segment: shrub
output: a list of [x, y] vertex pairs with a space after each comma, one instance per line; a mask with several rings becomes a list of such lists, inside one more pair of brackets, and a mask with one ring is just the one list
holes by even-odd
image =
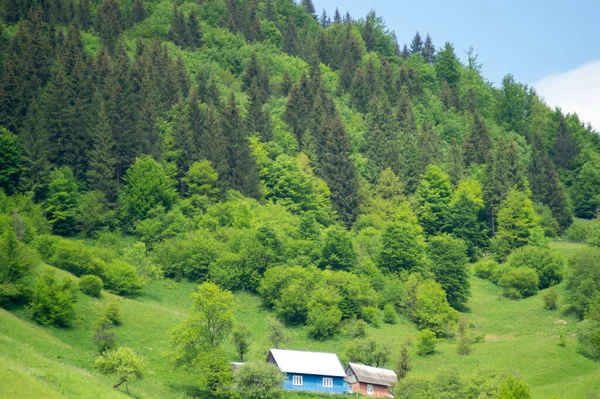
[[600, 296], [600, 250], [596, 248], [585, 248], [578, 251], [569, 258], [569, 267], [571, 271], [566, 286], [568, 293], [568, 301], [571, 306], [572, 310], [581, 319], [593, 303], [595, 297]]
[[103, 288], [103, 284], [102, 280], [98, 277], [93, 275], [86, 275], [80, 278], [79, 287], [82, 293], [89, 296], [96, 297], [101, 297], [101, 292]]
[[558, 300], [559, 296], [558, 292], [555, 288], [551, 288], [544, 292], [544, 293], [542, 297], [544, 304], [544, 308], [548, 310], [555, 310], [558, 306]]
[[94, 343], [98, 346], [99, 353], [101, 354], [116, 347], [116, 335], [112, 327], [113, 323], [105, 316], [101, 316], [96, 322], [94, 326], [94, 332], [93, 339]]
[[372, 338], [354, 341], [348, 344], [345, 349], [345, 357], [351, 362], [356, 362], [371, 365], [377, 367], [382, 367], [386, 365], [389, 360], [390, 354], [390, 346], [388, 342], [380, 341]]
[[395, 324], [397, 321], [397, 314], [395, 309], [393, 305], [389, 304], [387, 304], [386, 306], [385, 304], [383, 311], [384, 315], [383, 317], [383, 321], [388, 324]]
[[91, 253], [80, 241], [62, 240], [55, 244], [54, 249], [54, 254], [50, 260], [51, 264], [56, 267], [70, 272], [78, 276], [82, 276], [88, 274], [98, 274]]
[[114, 325], [120, 325], [122, 322], [122, 317], [121, 306], [117, 300], [112, 300], [107, 306], [105, 310], [104, 316]]
[[367, 323], [363, 320], [359, 319], [353, 319], [348, 321], [346, 329], [346, 335], [351, 338], [365, 338], [366, 334]]
[[33, 319], [44, 325], [53, 325], [61, 327], [67, 327], [71, 325], [74, 319], [75, 313], [75, 288], [72, 280], [68, 278], [58, 281], [53, 271], [47, 270], [39, 279], [34, 289], [32, 299], [29, 307], [32, 312]]
[[373, 306], [366, 306], [361, 308], [361, 317], [366, 321], [372, 324], [376, 327], [379, 327], [381, 323], [380, 313], [379, 309]]
[[50, 263], [50, 259], [51, 259], [55, 252], [56, 243], [61, 240], [59, 237], [51, 235], [39, 235], [34, 238], [32, 243], [40, 255], [41, 259], [46, 263]]
[[494, 275], [499, 267], [499, 263], [491, 259], [483, 259], [473, 264], [474, 274], [479, 278], [491, 280]]
[[421, 331], [417, 336], [417, 353], [421, 356], [428, 355], [434, 353], [437, 340], [435, 332], [428, 329]]
[[572, 241], [581, 242], [586, 242], [590, 237], [590, 233], [591, 227], [590, 223], [584, 220], [574, 219], [571, 226], [565, 230], [563, 237], [568, 240]]
[[518, 267], [511, 270], [507, 273], [499, 280], [499, 284], [504, 290], [504, 295], [512, 299], [519, 299], [533, 295], [538, 291], [539, 279], [537, 273], [534, 269], [527, 267]]
[[307, 325], [309, 336], [314, 339], [321, 340], [327, 339], [332, 337], [339, 331], [342, 313], [337, 306], [328, 306], [319, 305], [311, 307], [311, 308], [308, 314]]
[[125, 383], [127, 388], [128, 382], [138, 379], [142, 379], [146, 373], [147, 365], [146, 359], [142, 356], [137, 354], [131, 349], [127, 347], [121, 347], [115, 350], [109, 350], [102, 354], [93, 364], [93, 368], [106, 375], [113, 375], [119, 380], [112, 388], [118, 388], [121, 384]]
[[531, 268], [537, 271], [539, 279], [538, 289], [543, 289], [557, 284], [561, 282], [563, 277], [564, 259], [557, 251], [547, 248], [528, 246], [516, 250], [508, 256], [507, 261], [508, 266], [512, 268], [525, 267]]
[[235, 391], [239, 393], [241, 398], [250, 399], [277, 399], [281, 397], [281, 387], [285, 377], [275, 365], [268, 363], [248, 363], [241, 367], [234, 376]]
[[106, 286], [110, 291], [116, 294], [131, 297], [135, 297], [139, 295], [144, 285], [144, 281], [138, 276], [137, 271], [132, 265], [122, 261], [116, 261], [107, 265], [102, 272], [102, 276]]

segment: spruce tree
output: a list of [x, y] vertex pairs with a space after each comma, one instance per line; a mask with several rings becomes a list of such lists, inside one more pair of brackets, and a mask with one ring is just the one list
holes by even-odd
[[300, 53], [300, 46], [297, 28], [294, 18], [290, 15], [287, 20], [286, 27], [285, 31], [283, 35], [283, 51], [293, 56], [298, 56]]
[[285, 71], [284, 74], [281, 85], [281, 95], [287, 97], [293, 85], [293, 84], [289, 75], [288, 71]]
[[372, 12], [367, 15], [367, 17], [363, 29], [363, 40], [365, 44], [367, 52], [375, 51], [376, 45], [376, 39], [373, 25], [373, 21], [374, 16]]
[[275, 21], [277, 17], [274, 0], [265, 0], [264, 7], [264, 14], [265, 18], [269, 21]]
[[465, 166], [463, 154], [463, 147], [459, 144], [455, 138], [452, 138], [448, 151], [446, 163], [446, 169], [452, 184], [455, 188], [457, 186], [459, 181], [464, 177], [465, 173]]
[[173, 156], [177, 169], [177, 179], [180, 183], [180, 191], [183, 191], [183, 179], [187, 174], [188, 170], [192, 163], [194, 158], [194, 139], [190, 124], [189, 111], [185, 103], [182, 101], [174, 107], [173, 114], [174, 114], [173, 127], [172, 148], [174, 153]]
[[558, 130], [555, 137], [553, 148], [554, 162], [557, 168], [571, 170], [577, 157], [578, 157], [580, 151], [578, 142], [567, 125], [564, 115], [558, 111]]
[[438, 79], [442, 80], [446, 80], [450, 87], [454, 88], [457, 84], [460, 78], [460, 63], [455, 53], [454, 46], [447, 41], [444, 47], [436, 56], [434, 65], [437, 73]]
[[402, 51], [400, 55], [402, 59], [408, 59], [410, 56], [410, 52], [408, 46], [405, 44], [402, 49]]
[[327, 14], [326, 10], [324, 8], [323, 10], [319, 21], [320, 23], [322, 28], [327, 29], [331, 24], [331, 20]]
[[202, 34], [199, 23], [197, 17], [195, 8], [193, 8], [190, 13], [188, 17], [187, 25], [188, 35], [188, 41], [187, 46], [193, 50], [202, 47]]
[[79, 0], [77, 3], [77, 7], [75, 12], [78, 25], [85, 31], [89, 30], [92, 24], [92, 17], [90, 7], [90, 0]]
[[327, 31], [321, 30], [319, 37], [319, 41], [317, 47], [317, 55], [321, 63], [328, 65], [333, 65], [333, 59], [332, 52], [333, 50], [330, 37]]
[[289, 94], [285, 114], [285, 120], [292, 130], [301, 149], [306, 143], [306, 132], [308, 128], [308, 121], [307, 119], [310, 115], [311, 108], [308, 100], [302, 90], [300, 84], [298, 84], [293, 86]]
[[417, 31], [411, 43], [410, 48], [410, 54], [412, 55], [417, 54], [421, 55], [423, 51], [423, 42], [421, 37], [418, 31]]
[[420, 158], [420, 174], [424, 173], [428, 165], [433, 164], [439, 164], [441, 157], [441, 139], [439, 133], [435, 130], [432, 127], [428, 122], [424, 122], [421, 132], [420, 131], [418, 142]]
[[417, 212], [421, 226], [426, 234], [433, 235], [448, 231], [450, 223], [450, 213], [449, 204], [451, 200], [452, 191], [449, 177], [437, 165], [430, 165], [427, 169], [420, 182], [416, 193], [416, 197], [418, 204]]
[[56, 165], [65, 165], [67, 159], [72, 157], [73, 153], [79, 151], [78, 144], [73, 136], [73, 117], [71, 104], [69, 102], [71, 96], [68, 79], [65, 75], [64, 68], [59, 64], [55, 77], [46, 88], [46, 92], [44, 98], [44, 112], [46, 120], [46, 124], [53, 149], [52, 160]]
[[362, 114], [366, 114], [371, 97], [369, 91], [367, 76], [364, 71], [360, 66], [356, 71], [353, 81], [352, 85], [349, 90], [351, 95], [351, 102], [355, 109], [362, 113]]
[[95, 190], [102, 192], [110, 202], [116, 200], [117, 189], [116, 170], [116, 160], [113, 155], [115, 145], [112, 128], [103, 102], [100, 103], [96, 121], [93, 131], [93, 146], [89, 154], [89, 161], [88, 180], [91, 187]]
[[340, 82], [342, 89], [347, 90], [351, 87], [353, 79], [357, 69], [360, 65], [362, 58], [361, 50], [358, 42], [352, 32], [352, 25], [347, 23], [344, 29], [344, 38], [342, 42], [340, 51], [343, 56], [341, 66], [341, 71]]
[[144, 7], [143, 0], [135, 0], [134, 2], [132, 11], [131, 16], [131, 21], [132, 25], [138, 24], [147, 18], [147, 13]]
[[51, 145], [46, 125], [45, 117], [37, 99], [33, 99], [35, 100], [30, 104], [24, 125], [19, 135], [20, 144], [23, 149], [23, 161], [24, 169], [22, 174], [20, 183], [23, 190], [32, 192], [37, 200], [41, 199], [46, 195], [48, 179], [51, 167], [50, 158], [51, 155], [50, 150]]
[[435, 59], [435, 53], [436, 51], [431, 38], [429, 34], [427, 34], [424, 44], [422, 52], [422, 55], [426, 63], [433, 64]]
[[473, 122], [470, 127], [467, 135], [465, 138], [464, 148], [465, 160], [467, 165], [476, 164], [485, 164], [489, 158], [490, 152], [492, 147], [490, 138], [484, 121], [480, 118], [479, 113], [475, 109]]
[[115, 50], [118, 39], [123, 29], [122, 17], [118, 0], [103, 0], [98, 7], [95, 25], [103, 44], [108, 48], [111, 54]]
[[312, 1], [313, 0], [301, 0], [301, 1], [300, 5], [305, 9], [308, 14], [309, 14], [316, 20], [318, 19], [314, 5]]
[[354, 223], [358, 214], [359, 206], [359, 197], [358, 193], [359, 187], [357, 170], [350, 156], [350, 144], [346, 133], [338, 114], [333, 114], [324, 124], [323, 129], [325, 137], [323, 152], [321, 160], [321, 173], [331, 192], [331, 199], [333, 207], [344, 224], [349, 227]]
[[532, 150], [528, 173], [531, 190], [534, 201], [547, 205], [551, 210], [554, 217], [558, 222], [562, 230], [566, 229], [572, 222], [572, 213], [562, 185], [553, 163], [545, 148], [542, 138], [539, 134], [534, 133], [530, 135], [530, 139]]
[[255, 198], [260, 198], [258, 170], [254, 156], [251, 152], [248, 137], [243, 125], [234, 93], [232, 92], [226, 105], [221, 120], [221, 125], [222, 133], [226, 143], [227, 172], [223, 177], [226, 182], [228, 187], [239, 191], [243, 194]]
[[178, 9], [175, 9], [171, 22], [171, 26], [168, 35], [168, 39], [174, 43], [179, 46], [186, 46], [189, 41], [189, 33], [187, 25], [185, 21], [185, 17], [182, 11]]
[[221, 188], [225, 188], [227, 182], [224, 179], [225, 174], [228, 173], [227, 143], [221, 129], [221, 118], [214, 106], [210, 105], [207, 108], [203, 124], [203, 130], [201, 136], [195, 132], [194, 138], [198, 143], [199, 158], [208, 160], [217, 174], [221, 177], [219, 184]]
[[336, 24], [340, 24], [342, 22], [342, 18], [338, 8], [336, 7], [334, 14], [334, 23]]
[[419, 165], [420, 161], [418, 143], [418, 129], [409, 96], [407, 87], [403, 85], [401, 92], [396, 115], [400, 132], [400, 165], [402, 180], [408, 193], [414, 192], [418, 183], [419, 175]]

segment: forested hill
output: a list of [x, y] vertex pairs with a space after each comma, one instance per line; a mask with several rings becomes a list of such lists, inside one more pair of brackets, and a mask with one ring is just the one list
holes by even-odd
[[[599, 334], [600, 249], [584, 248], [566, 270], [564, 258], [548, 243], [560, 237], [600, 245], [600, 224], [581, 221], [594, 218], [600, 206], [600, 137], [576, 117], [549, 108], [533, 89], [507, 75], [497, 87], [485, 79], [473, 50], [465, 66], [451, 43], [437, 43], [428, 35], [398, 38], [373, 11], [365, 16], [316, 14], [312, 0], [162, 0], [2, 0], [0, 8], [0, 304], [28, 322], [78, 329], [76, 300], [89, 305], [85, 295], [119, 295], [141, 300], [126, 302], [131, 310], [144, 301], [178, 298], [149, 288], [189, 280], [201, 286], [184, 308], [197, 315], [206, 300], [222, 301], [226, 322], [218, 337], [187, 321], [173, 331], [182, 312], [178, 302], [153, 338], [157, 349], [169, 344], [172, 363], [200, 371], [202, 389], [214, 394], [232, 381], [226, 361], [235, 359], [233, 350], [220, 348], [233, 330], [233, 293], [251, 302], [259, 296], [264, 309], [312, 343], [341, 337], [363, 339], [366, 328], [395, 323], [397, 317], [419, 330], [419, 355], [432, 354], [438, 338], [458, 339], [460, 355], [467, 355], [476, 335], [468, 321], [473, 275], [494, 282], [478, 293], [501, 289], [503, 296], [518, 300], [548, 289], [548, 310], [557, 307], [556, 286], [569, 275], [565, 307], [587, 332], [578, 335], [583, 353], [600, 358]], [[391, 362], [366, 358], [387, 345], [362, 340], [350, 347], [342, 359], [389, 366]], [[100, 354], [116, 347], [112, 324], [103, 315], [94, 327]], [[88, 336], [73, 364], [92, 371]], [[166, 367], [152, 346], [135, 347], [157, 367]], [[269, 328], [275, 340], [285, 328], [274, 319]], [[108, 356], [102, 356], [94, 369], [108, 373]], [[399, 363], [401, 377], [411, 370], [407, 363]], [[242, 328], [233, 335], [237, 343], [246, 336]], [[287, 345], [301, 350], [307, 340]], [[155, 378], [169, 379], [171, 368]], [[210, 380], [213, 371], [226, 381]], [[150, 333], [140, 324], [139, 334]], [[171, 395], [178, 387], [165, 388]]]

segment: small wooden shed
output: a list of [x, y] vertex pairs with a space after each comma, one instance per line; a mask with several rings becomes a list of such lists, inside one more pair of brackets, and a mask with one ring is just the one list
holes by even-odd
[[379, 368], [353, 363], [349, 363], [346, 369], [346, 376], [345, 380], [348, 384], [352, 393], [360, 393], [364, 395], [376, 397], [392, 397], [391, 390], [397, 381], [397, 376], [393, 370]]

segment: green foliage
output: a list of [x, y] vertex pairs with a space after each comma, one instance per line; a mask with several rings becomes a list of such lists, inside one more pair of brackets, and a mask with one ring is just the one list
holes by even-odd
[[[231, 292], [222, 290], [213, 283], [206, 282], [198, 286], [197, 291], [192, 296], [193, 307], [188, 317], [177, 326], [171, 333], [171, 345], [173, 349], [171, 359], [176, 366], [182, 366], [191, 367], [195, 361], [203, 361], [203, 352], [209, 350], [215, 350], [232, 331], [234, 319], [234, 307], [233, 296]], [[218, 358], [206, 365], [210, 368], [219, 366]]]
[[125, 184], [119, 195], [119, 201], [121, 208], [124, 222], [130, 225], [138, 220], [142, 220], [149, 216], [150, 211], [159, 206], [170, 209], [175, 198], [175, 193], [172, 181], [165, 171], [162, 165], [158, 163], [153, 159], [147, 156], [143, 156], [138, 158], [128, 171], [124, 178]]
[[135, 297], [140, 294], [144, 286], [144, 281], [139, 277], [135, 267], [123, 261], [117, 260], [105, 265], [102, 269], [101, 274], [107, 289], [116, 294], [131, 297]]
[[120, 303], [118, 301], [113, 299], [106, 307], [104, 311], [104, 316], [111, 324], [116, 325], [120, 325], [122, 322], [122, 312]]
[[212, 397], [221, 397], [225, 398], [230, 397], [230, 390], [233, 379], [233, 375], [231, 367], [226, 357], [220, 349], [215, 348], [200, 354], [195, 361], [195, 366], [199, 372], [199, 384], [201, 388], [209, 392]]
[[286, 348], [290, 340], [285, 331], [283, 324], [277, 320], [270, 317], [267, 321], [267, 343], [270, 348]]
[[308, 308], [307, 323], [308, 333], [311, 338], [318, 340], [323, 340], [333, 337], [339, 331], [342, 317], [342, 313], [338, 305], [341, 299], [334, 287], [320, 286], [311, 292]]
[[432, 331], [428, 329], [425, 329], [418, 334], [417, 339], [418, 340], [417, 345], [417, 352], [420, 356], [424, 356], [429, 355], [434, 353], [437, 340], [436, 334]]
[[233, 330], [232, 339], [233, 344], [239, 357], [240, 362], [244, 362], [244, 355], [248, 353], [251, 344], [252, 338], [252, 334], [247, 327], [242, 325], [237, 327]]
[[439, 234], [447, 229], [450, 222], [450, 216], [449, 205], [452, 193], [449, 177], [437, 165], [430, 165], [423, 176], [416, 193], [416, 198], [418, 202], [418, 207], [417, 211], [420, 223], [426, 234], [431, 235]]
[[10, 195], [15, 192], [16, 192], [21, 171], [21, 157], [22, 149], [18, 146], [17, 136], [11, 133], [3, 127], [0, 127], [0, 164], [2, 164], [2, 168], [0, 171], [0, 188]]
[[523, 267], [519, 267], [513, 268], [503, 275], [498, 282], [498, 285], [504, 289], [504, 295], [512, 299], [518, 299], [527, 297], [537, 293], [539, 285], [539, 278], [535, 269], [525, 266]]
[[349, 232], [339, 227], [332, 227], [326, 232], [320, 260], [321, 267], [336, 270], [341, 270], [350, 271], [355, 267], [357, 260], [357, 255], [354, 249], [352, 240]]
[[551, 288], [545, 292], [544, 293], [542, 297], [544, 304], [544, 308], [548, 310], [553, 310], [557, 309], [559, 296], [558, 292], [555, 288]]
[[0, 306], [4, 306], [13, 300], [17, 299], [26, 292], [26, 287], [24, 281], [29, 275], [36, 262], [36, 257], [23, 243], [19, 242], [13, 228], [8, 227], [0, 239]]
[[492, 259], [482, 259], [472, 265], [475, 275], [480, 278], [492, 280], [497, 271], [500, 266], [497, 262]]
[[268, 363], [247, 363], [238, 370], [234, 376], [234, 383], [235, 389], [241, 398], [250, 399], [280, 399], [282, 392], [281, 387], [285, 377], [275, 365]]
[[523, 267], [527, 267], [536, 270], [539, 278], [539, 289], [547, 288], [555, 285], [561, 282], [563, 277], [564, 263], [564, 259], [560, 253], [552, 249], [528, 246], [517, 249], [508, 256], [506, 263], [510, 268]]
[[212, 201], [216, 200], [218, 193], [217, 183], [218, 179], [218, 174], [214, 170], [209, 161], [205, 160], [201, 160], [192, 164], [190, 167], [184, 180], [185, 184], [187, 185], [188, 195], [193, 196], [205, 196]]
[[83, 293], [90, 296], [100, 298], [102, 290], [104, 285], [102, 281], [99, 277], [92, 275], [83, 275], [79, 281], [79, 288], [81, 291]]
[[72, 273], [79, 277], [87, 274], [97, 274], [101, 271], [98, 270], [98, 262], [93, 257], [90, 251], [80, 241], [64, 240], [60, 240], [53, 245], [54, 255], [50, 258], [49, 263], [54, 266]]
[[400, 350], [400, 354], [396, 366], [395, 371], [399, 381], [406, 377], [412, 369], [412, 365], [411, 360], [409, 353], [408, 346], [406, 343], [403, 343]]
[[397, 315], [395, 307], [391, 304], [387, 304], [384, 306], [383, 313], [383, 319], [384, 323], [391, 324], [396, 324], [397, 320]]
[[114, 376], [119, 380], [113, 387], [117, 388], [125, 382], [128, 392], [128, 382], [138, 379], [143, 379], [147, 371], [147, 362], [146, 358], [135, 353], [131, 348], [125, 347], [120, 347], [115, 350], [108, 350], [94, 361], [93, 368], [103, 374]]
[[458, 318], [457, 312], [449, 306], [445, 293], [439, 284], [431, 279], [418, 284], [414, 299], [414, 307], [410, 309], [412, 317], [420, 329], [428, 329], [434, 332], [438, 336], [446, 336], [452, 331]]
[[34, 320], [43, 325], [53, 325], [61, 327], [68, 327], [73, 324], [75, 316], [75, 287], [72, 279], [66, 278], [58, 280], [53, 271], [45, 271], [39, 278], [33, 290], [31, 301], [29, 307]]
[[79, 202], [76, 214], [77, 224], [77, 230], [88, 237], [92, 237], [102, 230], [112, 230], [118, 225], [118, 221], [116, 212], [106, 199], [106, 197], [103, 193], [96, 191], [89, 191], [81, 196]]
[[113, 323], [105, 316], [98, 318], [94, 326], [92, 339], [98, 348], [98, 350], [101, 355], [107, 351], [112, 350], [116, 348], [116, 335], [113, 328]]
[[583, 248], [571, 256], [568, 262], [569, 268], [571, 272], [568, 276], [566, 286], [568, 294], [568, 301], [573, 312], [582, 319], [593, 302], [600, 294], [600, 249], [592, 248]]
[[589, 219], [595, 216], [600, 206], [600, 171], [596, 163], [586, 162], [582, 167], [576, 177], [570, 190], [574, 208], [574, 212], [577, 217]]
[[500, 386], [498, 392], [498, 399], [530, 399], [531, 395], [529, 386], [523, 381], [513, 376], [509, 376]]
[[352, 342], [345, 347], [345, 357], [351, 362], [361, 363], [375, 367], [385, 367], [389, 360], [390, 354], [390, 350], [389, 345], [385, 342], [380, 341], [373, 338], [369, 338]]
[[61, 235], [69, 235], [75, 233], [76, 221], [76, 212], [79, 198], [78, 187], [73, 171], [68, 167], [64, 166], [54, 170], [50, 175], [49, 193], [46, 203], [46, 211], [54, 233]]
[[419, 237], [416, 232], [414, 227], [405, 223], [400, 223], [396, 222], [388, 225], [382, 235], [381, 240], [381, 248], [378, 257], [379, 266], [383, 269], [392, 272], [398, 272], [403, 270], [410, 271], [418, 270], [423, 265], [424, 249]]
[[468, 300], [470, 293], [467, 247], [463, 241], [447, 235], [432, 237], [429, 242], [427, 252], [436, 281], [438, 281], [446, 293], [449, 302], [453, 307], [464, 305]]

